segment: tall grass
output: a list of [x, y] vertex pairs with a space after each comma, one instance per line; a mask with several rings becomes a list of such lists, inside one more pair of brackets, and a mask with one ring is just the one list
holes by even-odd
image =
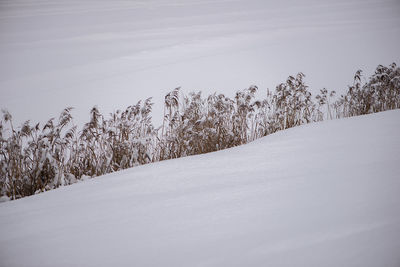
[[16, 129], [13, 123], [11, 114], [4, 110], [0, 125], [0, 196], [15, 199], [74, 183], [84, 177], [93, 177], [147, 163], [216, 151], [247, 143], [259, 138], [278, 131], [304, 124], [328, 119], [349, 117], [400, 108], [400, 69], [394, 63], [387, 67], [379, 65], [368, 81], [363, 83], [361, 70], [356, 72], [353, 83], [344, 95], [335, 98], [335, 92], [323, 89], [314, 98], [304, 81], [305, 75], [299, 72], [296, 76], [289, 76], [286, 81], [276, 86], [275, 92], [267, 91], [263, 99], [254, 99], [259, 87], [253, 86], [237, 92], [233, 99], [223, 94], [213, 94], [203, 97], [201, 92], [194, 92], [185, 96], [178, 87], [165, 96], [162, 126], [155, 128], [151, 120], [152, 105], [151, 98], [110, 114], [106, 119], [95, 106], [91, 109], [89, 122], [78, 132], [77, 127], [71, 124], [71, 108], [64, 109], [57, 120], [51, 118], [43, 127], [38, 124], [32, 125], [28, 120]]

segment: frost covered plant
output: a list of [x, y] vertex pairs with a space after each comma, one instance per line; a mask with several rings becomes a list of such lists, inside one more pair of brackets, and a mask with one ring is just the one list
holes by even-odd
[[314, 119], [313, 113], [315, 109], [315, 105], [312, 101], [312, 96], [304, 82], [305, 75], [300, 72], [295, 76], [289, 76], [285, 83], [279, 84], [276, 88], [276, 93], [273, 97], [274, 102], [275, 118], [280, 130], [286, 129], [306, 123], [312, 122]]
[[108, 145], [105, 141], [105, 134], [106, 132], [104, 118], [100, 113], [97, 107], [93, 107], [90, 112], [90, 121], [84, 125], [82, 132], [80, 133], [79, 144], [80, 149], [78, 150], [79, 156], [83, 170], [83, 175], [92, 177], [104, 174], [110, 171], [110, 166], [111, 156], [107, 152], [107, 145]]
[[259, 102], [254, 100], [258, 87], [256, 86], [252, 86], [247, 89], [237, 92], [235, 98], [235, 113], [233, 117], [233, 129], [232, 129], [234, 136], [234, 145], [240, 145], [246, 143], [250, 139], [249, 136], [251, 136], [251, 131], [254, 131], [253, 119], [255, 115], [256, 107], [260, 106]]
[[316, 121], [320, 121], [324, 120], [324, 113], [326, 113], [326, 118], [329, 119], [333, 119], [333, 113], [335, 109], [332, 110], [331, 106], [330, 99], [333, 99], [336, 93], [335, 91], [330, 91], [330, 92], [325, 88], [321, 90], [320, 89], [320, 94], [316, 96], [317, 103], [318, 105], [317, 116]]
[[158, 160], [170, 159], [178, 157], [180, 153], [178, 143], [178, 130], [181, 126], [180, 107], [180, 88], [176, 88], [165, 96], [164, 106], [164, 110], [163, 123], [161, 129], [161, 136], [157, 148], [158, 155], [157, 156]]
[[139, 101], [136, 105], [130, 106], [124, 111], [118, 111], [115, 113], [111, 114], [111, 118], [105, 122], [106, 126], [106, 137], [105, 141], [109, 150], [107, 151], [110, 156], [110, 162], [106, 164], [111, 164], [112, 168], [112, 171], [120, 170], [138, 165], [145, 164], [153, 161], [153, 156], [155, 145], [156, 131], [151, 122], [151, 115], [152, 106], [151, 97], [143, 102]]
[[71, 128], [63, 137], [64, 129], [70, 122], [72, 118], [70, 114], [71, 108], [66, 108], [61, 114], [57, 123], [54, 125], [54, 119], [50, 119], [42, 129], [37, 123], [33, 128], [27, 120], [19, 129], [14, 129], [11, 116], [7, 111], [3, 111], [3, 116], [2, 129], [4, 124], [8, 122], [11, 130], [7, 137], [2, 134], [1, 139], [1, 177], [2, 191], [6, 193], [12, 199], [34, 194], [35, 193], [71, 183], [65, 179], [65, 168], [68, 157], [68, 144], [71, 133]]
[[187, 96], [180, 93], [178, 88], [166, 95], [164, 118], [161, 137], [159, 142], [160, 160], [211, 152], [245, 143], [250, 139], [251, 133], [254, 127], [254, 118], [258, 102], [253, 101], [257, 87], [251, 87], [237, 93], [234, 101], [222, 94], [214, 94], [210, 95], [206, 98], [202, 97], [201, 92], [195, 93], [191, 93]]
[[370, 78], [368, 82], [362, 83], [362, 72], [360, 69], [355, 73], [353, 85], [349, 87], [347, 93], [343, 95], [333, 104], [338, 117], [348, 117], [372, 113], [388, 110], [400, 108], [400, 68], [393, 62], [389, 67], [387, 67], [380, 65], [376, 68], [375, 72]]
[[128, 168], [138, 165], [152, 162], [155, 144], [156, 132], [151, 122], [151, 118], [150, 114], [152, 109], [151, 99], [149, 98], [143, 102], [139, 101], [136, 105], [129, 106], [123, 111], [118, 110], [114, 113], [110, 114], [110, 119], [105, 119], [95, 106], [91, 111], [91, 121], [85, 125], [78, 141], [80, 148], [75, 150], [80, 165], [83, 170], [82, 175], [88, 176], [92, 177]]
[[235, 101], [229, 98], [223, 94], [218, 94], [218, 95], [214, 93], [207, 98], [207, 111], [205, 119], [202, 123], [207, 127], [207, 132], [212, 134], [214, 138], [209, 138], [206, 146], [207, 148], [205, 152], [209, 152], [227, 148], [231, 147], [235, 145], [235, 136], [233, 128], [234, 126], [233, 120], [235, 113]]
[[102, 115], [96, 106], [91, 109], [89, 121], [79, 133], [76, 126], [72, 125], [71, 107], [64, 109], [56, 121], [53, 117], [42, 127], [38, 124], [32, 126], [28, 120], [19, 127], [14, 127], [11, 114], [7, 111], [3, 110], [0, 122], [0, 195], [15, 199], [74, 183], [84, 177], [93, 177], [152, 162], [211, 152], [247, 143], [274, 132], [307, 123], [329, 119], [347, 117], [400, 108], [400, 69], [394, 63], [387, 67], [379, 65], [373, 75], [366, 82], [360, 70], [355, 73], [353, 85], [349, 86], [347, 92], [335, 100], [335, 91], [321, 90], [314, 100], [304, 81], [305, 75], [299, 72], [296, 76], [289, 76], [285, 82], [278, 85], [274, 93], [268, 89], [263, 99], [256, 99], [257, 85], [237, 92], [233, 98], [215, 93], [203, 98], [201, 91], [184, 95], [178, 87], [165, 95], [163, 123], [158, 129], [154, 127], [151, 120], [152, 103], [150, 98], [113, 113], [107, 118]]

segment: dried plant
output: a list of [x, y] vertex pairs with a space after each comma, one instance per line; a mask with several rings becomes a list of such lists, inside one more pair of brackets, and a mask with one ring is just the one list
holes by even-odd
[[275, 92], [267, 91], [264, 98], [260, 100], [256, 99], [257, 85], [237, 92], [233, 99], [221, 94], [214, 93], [204, 98], [200, 92], [184, 95], [178, 87], [165, 96], [163, 123], [158, 129], [154, 127], [151, 120], [152, 103], [151, 98], [138, 102], [122, 111], [118, 110], [110, 115], [107, 120], [96, 107], [91, 108], [89, 121], [79, 133], [76, 126], [72, 125], [71, 107], [64, 109], [56, 121], [53, 117], [42, 127], [38, 124], [32, 126], [28, 120], [18, 128], [14, 127], [11, 114], [3, 109], [0, 123], [0, 195], [15, 199], [74, 183], [84, 177], [92, 177], [152, 162], [211, 152], [247, 143], [274, 132], [307, 123], [328, 119], [348, 117], [400, 108], [400, 69], [394, 63], [387, 67], [379, 65], [373, 75], [366, 82], [361, 70], [355, 73], [353, 85], [349, 86], [347, 92], [335, 100], [335, 91], [321, 90], [314, 100], [304, 81], [305, 75], [299, 72], [296, 76], [289, 76], [287, 80], [277, 86]]

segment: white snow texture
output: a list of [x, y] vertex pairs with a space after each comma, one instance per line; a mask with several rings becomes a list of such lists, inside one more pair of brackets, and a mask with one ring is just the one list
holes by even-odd
[[364, 116], [305, 125], [276, 133], [246, 145], [213, 153], [155, 163], [104, 176], [30, 197], [0, 204], [0, 266], [7, 266], [205, 266], [331, 266], [400, 267], [400, 111], [396, 110]]
[[95, 0], [56, 0], [52, 1], [12, 0], [0, 0], [0, 108], [6, 108], [13, 114], [15, 126], [27, 120], [45, 122], [51, 117], [56, 117], [63, 108], [70, 106], [74, 107], [73, 116], [77, 124], [81, 125], [89, 120], [89, 110], [96, 104], [104, 114], [135, 104], [138, 100], [153, 97], [155, 103], [153, 116], [156, 126], [161, 125], [164, 94], [180, 85], [185, 91], [202, 90], [206, 95], [215, 91], [231, 96], [237, 91], [256, 84], [263, 95], [267, 88], [273, 89], [288, 77], [301, 71], [307, 75], [306, 82], [314, 94], [324, 87], [342, 94], [352, 82], [355, 71], [362, 69], [368, 77], [380, 63], [386, 66], [394, 62], [400, 65], [400, 0], [178, 0]]

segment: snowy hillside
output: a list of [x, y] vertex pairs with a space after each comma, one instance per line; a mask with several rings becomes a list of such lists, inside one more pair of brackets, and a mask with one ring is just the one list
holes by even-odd
[[0, 266], [305, 266], [400, 266], [400, 143], [398, 138], [400, 130], [400, 110], [395, 110], [371, 115], [311, 124], [279, 132], [246, 145], [214, 153], [149, 164], [18, 200], [0, 204]]

